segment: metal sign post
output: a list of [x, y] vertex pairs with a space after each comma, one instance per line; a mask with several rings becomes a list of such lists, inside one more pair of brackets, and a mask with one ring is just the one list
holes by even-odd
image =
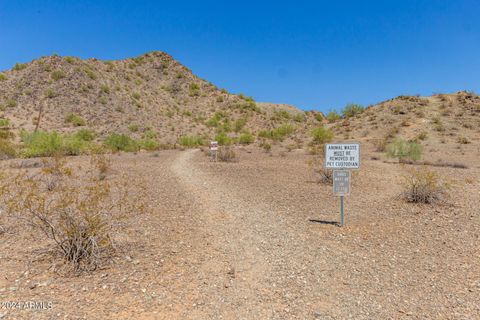
[[333, 169], [333, 194], [336, 196], [340, 196], [340, 225], [342, 228], [345, 224], [344, 209], [344, 196], [349, 195], [350, 194], [351, 176], [351, 169], [359, 169], [360, 165], [360, 143], [338, 143], [336, 144], [326, 144], [325, 147], [325, 162], [324, 160], [325, 169]]
[[335, 196], [340, 196], [340, 226], [344, 226], [344, 196], [350, 194], [350, 182], [351, 172], [347, 170], [333, 170], [333, 192]]
[[212, 161], [216, 162], [217, 161], [217, 157], [218, 143], [217, 141], [211, 141], [210, 145], [209, 146], [211, 158], [211, 162]]

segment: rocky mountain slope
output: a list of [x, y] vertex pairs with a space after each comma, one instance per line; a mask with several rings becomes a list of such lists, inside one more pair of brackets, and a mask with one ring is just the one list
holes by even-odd
[[8, 118], [14, 132], [19, 129], [34, 130], [37, 125], [43, 130], [57, 130], [61, 132], [71, 132], [77, 130], [77, 126], [93, 129], [101, 137], [109, 133], [127, 133], [137, 138], [147, 131], [154, 131], [162, 143], [174, 143], [181, 135], [198, 135], [210, 137], [220, 130], [230, 132], [234, 136], [241, 131], [257, 132], [263, 129], [273, 128], [282, 123], [289, 122], [298, 124], [315, 121], [311, 114], [307, 114], [291, 106], [257, 103], [247, 96], [231, 94], [196, 76], [187, 68], [164, 52], [151, 52], [135, 58], [115, 61], [102, 61], [95, 59], [82, 60], [74, 57], [64, 57], [56, 56], [44, 57], [25, 64], [18, 64], [11, 70], [0, 73], [0, 118]]

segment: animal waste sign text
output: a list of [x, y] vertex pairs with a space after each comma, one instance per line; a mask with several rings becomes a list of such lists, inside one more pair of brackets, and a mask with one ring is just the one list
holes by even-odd
[[360, 143], [343, 143], [341, 144], [325, 144], [325, 169], [359, 169], [360, 165]]

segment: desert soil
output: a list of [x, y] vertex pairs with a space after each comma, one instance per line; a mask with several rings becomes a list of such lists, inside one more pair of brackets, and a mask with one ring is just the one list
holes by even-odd
[[[254, 148], [236, 150], [241, 161], [234, 163], [213, 163], [198, 150], [116, 155], [113, 159], [112, 177], [126, 169], [144, 179], [152, 193], [153, 213], [130, 217], [128, 232], [117, 236], [119, 246], [116, 258], [92, 273], [77, 275], [60, 273], [58, 264], [45, 249], [49, 244], [9, 221], [5, 222], [4, 233], [0, 235], [0, 302], [17, 301], [53, 302], [49, 310], [0, 309], [0, 319], [6, 319], [480, 319], [480, 189], [478, 164], [465, 169], [443, 167], [435, 169], [453, 185], [446, 203], [436, 206], [408, 204], [398, 198], [398, 178], [404, 169], [398, 164], [375, 161], [365, 154], [361, 168], [353, 177], [352, 194], [346, 198], [346, 227], [337, 227], [339, 200], [332, 195], [331, 186], [318, 183], [308, 163], [310, 156], [299, 150], [271, 155]], [[89, 159], [78, 157], [71, 160], [81, 167]]]

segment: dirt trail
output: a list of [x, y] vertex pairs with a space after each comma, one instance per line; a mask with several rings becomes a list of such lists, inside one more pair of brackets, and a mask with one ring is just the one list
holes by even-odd
[[282, 219], [274, 215], [270, 204], [254, 198], [249, 201], [245, 201], [220, 180], [199, 169], [192, 160], [196, 151], [190, 150], [183, 153], [172, 168], [187, 188], [196, 196], [204, 214], [198, 219], [205, 219], [205, 225], [210, 226], [210, 230], [217, 247], [221, 248], [228, 266], [227, 272], [230, 277], [231, 286], [224, 297], [228, 305], [235, 308], [226, 314], [236, 318], [285, 318], [290, 313], [308, 315], [313, 316], [307, 309], [305, 305], [298, 305], [299, 300], [306, 295], [303, 288], [306, 281], [302, 279], [301, 271], [307, 268], [299, 263], [298, 265], [288, 265], [284, 257], [290, 255], [290, 261], [295, 261], [294, 257], [299, 253], [299, 247], [304, 245], [290, 236], [290, 232]]

